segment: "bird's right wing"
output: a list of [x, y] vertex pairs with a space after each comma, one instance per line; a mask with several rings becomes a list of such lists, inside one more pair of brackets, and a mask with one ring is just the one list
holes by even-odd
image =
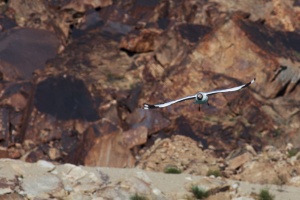
[[226, 89], [217, 90], [205, 93], [205, 94], [210, 95], [218, 93], [230, 92], [237, 91], [248, 86], [254, 82], [255, 81], [255, 77], [253, 80], [246, 84], [244, 84], [240, 86], [235, 87]]

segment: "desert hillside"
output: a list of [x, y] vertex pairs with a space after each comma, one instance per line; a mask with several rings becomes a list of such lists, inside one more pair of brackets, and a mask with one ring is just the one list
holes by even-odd
[[[214, 199], [260, 199], [260, 192], [270, 192], [275, 199], [297, 199], [299, 195], [296, 188], [300, 186], [300, 10], [300, 0], [243, 0], [233, 1], [207, 0], [203, 1], [183, 0], [66, 0], [62, 1], [26, 0], [0, 1], [1, 14], [0, 23], [0, 157], [0, 187], [5, 199], [47, 199], [51, 198], [66, 199], [181, 199], [200, 198], [194, 195], [191, 188], [206, 193], [201, 198]], [[195, 104], [197, 92], [208, 92], [236, 87], [248, 83], [255, 78], [255, 82], [240, 90], [209, 95], [208, 103], [199, 105]], [[162, 108], [143, 109], [144, 103], [151, 105], [173, 101], [182, 98], [188, 99]]]

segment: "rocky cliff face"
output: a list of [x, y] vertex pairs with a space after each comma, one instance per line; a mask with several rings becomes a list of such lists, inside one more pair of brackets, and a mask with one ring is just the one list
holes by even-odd
[[[247, 1], [146, 1], [140, 0], [118, 1], [42, 1], [22, 3], [12, 0], [7, 3], [3, 2], [1, 6], [4, 11], [1, 15], [0, 60], [1, 79], [0, 132], [1, 149], [0, 154], [2, 158], [14, 158], [34, 162], [41, 159], [62, 163], [67, 162], [95, 166], [132, 167], [145, 162], [145, 153], [157, 139], [168, 138], [173, 135], [183, 135], [192, 139], [205, 149], [213, 151], [214, 158], [225, 158], [234, 150], [250, 145], [255, 152], [262, 152], [265, 146], [270, 144], [284, 149], [289, 142], [296, 151], [299, 147], [300, 109], [300, 19], [300, 6], [299, 1], [274, 0], [270, 1], [257, 0]], [[189, 102], [183, 102], [158, 110], [142, 110], [142, 103], [156, 103], [179, 98], [199, 92], [236, 86], [249, 81], [255, 77], [257, 81], [248, 88], [238, 92], [214, 95], [210, 98], [209, 105], [202, 105], [199, 112], [197, 106]], [[174, 148], [182, 148], [179, 142]]]

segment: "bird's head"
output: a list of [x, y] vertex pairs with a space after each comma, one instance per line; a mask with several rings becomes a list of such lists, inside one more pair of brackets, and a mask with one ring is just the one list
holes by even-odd
[[196, 100], [199, 101], [201, 101], [203, 99], [203, 95], [200, 91], [196, 96]]

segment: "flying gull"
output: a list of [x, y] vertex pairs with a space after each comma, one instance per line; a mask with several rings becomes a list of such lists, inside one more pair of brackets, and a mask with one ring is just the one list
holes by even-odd
[[146, 109], [162, 108], [165, 107], [169, 106], [173, 104], [187, 100], [195, 99], [194, 103], [197, 104], [203, 104], [207, 103], [208, 105], [208, 96], [211, 95], [219, 93], [232, 92], [237, 91], [248, 86], [254, 82], [255, 81], [255, 77], [253, 80], [246, 84], [239, 86], [227, 89], [216, 90], [209, 92], [198, 92], [197, 94], [185, 97], [179, 99], [164, 103], [158, 104], [153, 104], [155, 105], [145, 103], [143, 108]]

